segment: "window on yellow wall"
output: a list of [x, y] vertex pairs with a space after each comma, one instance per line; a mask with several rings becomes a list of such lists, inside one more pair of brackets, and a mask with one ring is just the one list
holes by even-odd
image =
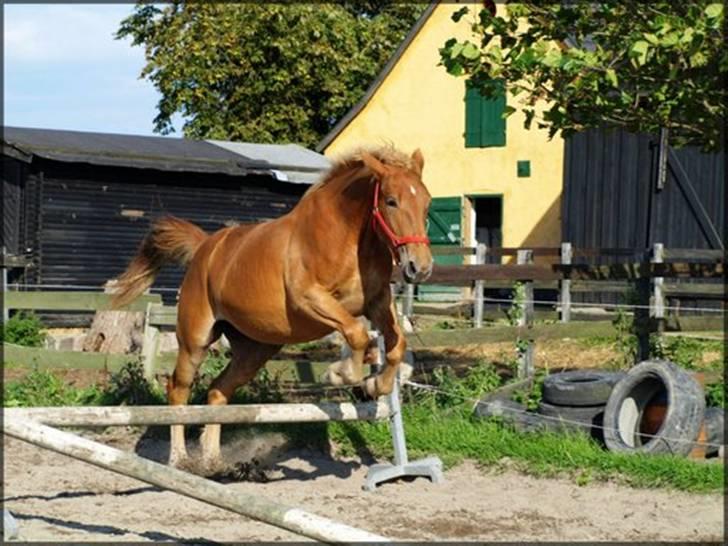
[[482, 96], [477, 88], [472, 87], [466, 81], [465, 106], [465, 146], [469, 148], [474, 147], [501, 147], [506, 145], [506, 121], [502, 116], [506, 106], [505, 87], [501, 81], [499, 94], [495, 98], [489, 99]]

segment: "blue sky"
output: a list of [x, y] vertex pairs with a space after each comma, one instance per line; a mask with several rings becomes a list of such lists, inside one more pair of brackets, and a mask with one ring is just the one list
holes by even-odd
[[[130, 134], [151, 135], [159, 95], [150, 82], [138, 78], [144, 64], [143, 47], [132, 47], [129, 40], [115, 40], [113, 36], [123, 18], [132, 12], [133, 4], [42, 4], [4, 5], [4, 125]], [[178, 130], [172, 136], [181, 137], [179, 120], [175, 125]]]

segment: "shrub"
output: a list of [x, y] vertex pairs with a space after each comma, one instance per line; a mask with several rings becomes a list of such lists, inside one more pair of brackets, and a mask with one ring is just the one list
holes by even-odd
[[39, 318], [32, 312], [21, 311], [13, 315], [8, 321], [4, 323], [1, 332], [3, 342], [8, 343], [31, 347], [39, 347], [43, 346], [46, 336], [43, 331], [43, 326]]

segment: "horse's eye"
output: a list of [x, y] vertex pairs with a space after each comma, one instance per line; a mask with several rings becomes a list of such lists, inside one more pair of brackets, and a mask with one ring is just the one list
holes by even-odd
[[388, 197], [385, 201], [387, 206], [394, 208], [397, 208], [398, 206], [396, 199], [392, 197]]

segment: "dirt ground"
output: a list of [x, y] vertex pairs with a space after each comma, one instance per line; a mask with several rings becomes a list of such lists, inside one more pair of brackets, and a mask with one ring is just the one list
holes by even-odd
[[[578, 486], [571, 480], [533, 478], [514, 472], [493, 473], [468, 462], [446, 471], [444, 483], [435, 485], [424, 479], [386, 483], [373, 493], [361, 490], [367, 468], [373, 461], [337, 460], [317, 451], [286, 451], [279, 436], [270, 435], [243, 442], [232, 437], [223, 447], [227, 461], [259, 459], [268, 481], [229, 482], [227, 488], [259, 495], [398, 540], [453, 541], [724, 541], [724, 498], [720, 495], [696, 495], [664, 490], [638, 490], [610, 483]], [[181, 542], [198, 543], [301, 540], [293, 534], [86, 464], [16, 440], [5, 439], [3, 501], [20, 526], [20, 541], [85, 541]], [[121, 449], [133, 450], [152, 459], [164, 460], [168, 447], [166, 440], [149, 437], [140, 441], [139, 432], [117, 428], [93, 437]]]

